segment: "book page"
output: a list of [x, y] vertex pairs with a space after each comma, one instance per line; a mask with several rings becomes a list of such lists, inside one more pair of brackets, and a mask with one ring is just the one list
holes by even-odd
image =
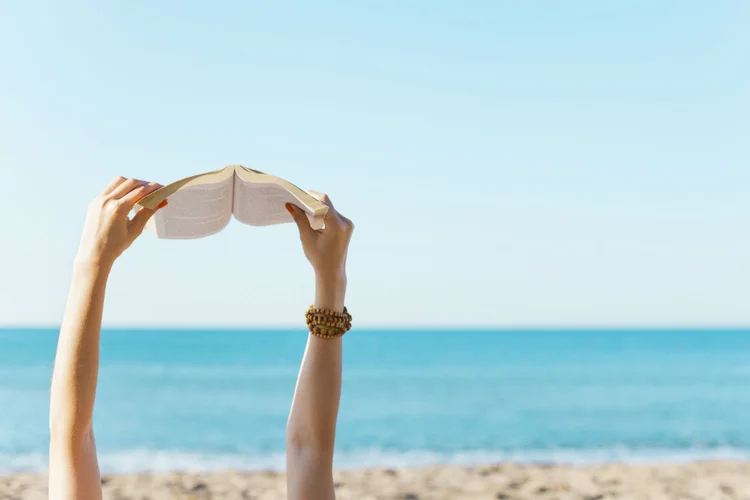
[[[234, 188], [234, 204], [233, 211], [236, 219], [246, 224], [260, 226], [293, 222], [293, 218], [285, 208], [285, 203], [291, 203], [305, 209], [304, 204], [281, 186], [270, 183], [250, 183], [236, 177]], [[310, 213], [309, 208], [305, 211]]]
[[293, 218], [287, 211], [285, 207], [286, 203], [292, 203], [305, 211], [313, 229], [322, 229], [328, 207], [324, 204], [299, 188], [284, 180], [264, 173], [251, 170], [241, 166], [236, 166], [236, 175], [234, 189], [233, 213], [236, 219], [248, 225], [261, 226], [293, 222]]
[[168, 197], [168, 205], [158, 211], [145, 227], [156, 235], [160, 238], [175, 239], [193, 239], [212, 235], [222, 230], [231, 221], [234, 178], [233, 172], [228, 172], [223, 175], [216, 175], [208, 179], [204, 178], [199, 182], [194, 182], [180, 188]]

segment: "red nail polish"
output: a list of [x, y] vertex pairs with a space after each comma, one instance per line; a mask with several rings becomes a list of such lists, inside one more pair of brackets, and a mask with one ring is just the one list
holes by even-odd
[[285, 206], [286, 210], [291, 214], [293, 213], [293, 209], [291, 204], [290, 203], [286, 203]]
[[162, 208], [168, 205], [168, 201], [167, 200], [163, 200], [157, 207], [158, 208]]

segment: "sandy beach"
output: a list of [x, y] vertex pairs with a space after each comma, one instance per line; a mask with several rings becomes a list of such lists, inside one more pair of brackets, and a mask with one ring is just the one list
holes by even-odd
[[[624, 499], [643, 500], [687, 499], [704, 500], [750, 499], [750, 462], [704, 462], [678, 465], [640, 465], [557, 466], [505, 464], [471, 467], [452, 466], [405, 469], [371, 469], [340, 471], [335, 472], [337, 499], [404, 499], [484, 499], [521, 500], [525, 499], [590, 500]], [[226, 472], [199, 474], [184, 473], [107, 475], [103, 477], [105, 499], [149, 499], [153, 500], [228, 499], [280, 500], [285, 498], [284, 474], [277, 472]], [[16, 474], [0, 478], [0, 499], [47, 499], [45, 475]]]

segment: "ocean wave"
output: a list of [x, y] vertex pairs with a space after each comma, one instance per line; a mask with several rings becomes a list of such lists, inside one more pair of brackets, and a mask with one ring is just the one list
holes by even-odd
[[[606, 463], [644, 464], [726, 460], [750, 461], [750, 449], [723, 447], [718, 448], [670, 449], [635, 449], [615, 447], [598, 449], [539, 449], [517, 450], [482, 450], [447, 452], [438, 452], [427, 450], [398, 451], [394, 450], [366, 449], [337, 453], [334, 466], [340, 469], [355, 469], [373, 467], [414, 467], [440, 465], [459, 465], [466, 466], [505, 462], [518, 463], [588, 465]], [[258, 454], [220, 454], [186, 451], [175, 451], [136, 449], [122, 451], [99, 453], [100, 467], [103, 473], [162, 472], [180, 471], [193, 472], [207, 472], [225, 470], [243, 470], [247, 471], [268, 470], [284, 471], [285, 465], [285, 455], [281, 452]], [[46, 472], [48, 460], [47, 453], [0, 454], [0, 473], [29, 472]]]

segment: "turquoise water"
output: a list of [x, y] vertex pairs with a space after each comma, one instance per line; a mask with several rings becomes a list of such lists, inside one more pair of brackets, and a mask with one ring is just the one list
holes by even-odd
[[[750, 458], [750, 331], [354, 331], [345, 338], [344, 384], [337, 439], [337, 466], [342, 467], [444, 463], [471, 463], [501, 460], [572, 462], [682, 460], [706, 458]], [[283, 467], [284, 426], [306, 337], [303, 331], [249, 331], [113, 330], [103, 332], [101, 367], [95, 424], [102, 468], [109, 471]], [[46, 468], [48, 393], [57, 332], [49, 330], [0, 330], [0, 471]]]

